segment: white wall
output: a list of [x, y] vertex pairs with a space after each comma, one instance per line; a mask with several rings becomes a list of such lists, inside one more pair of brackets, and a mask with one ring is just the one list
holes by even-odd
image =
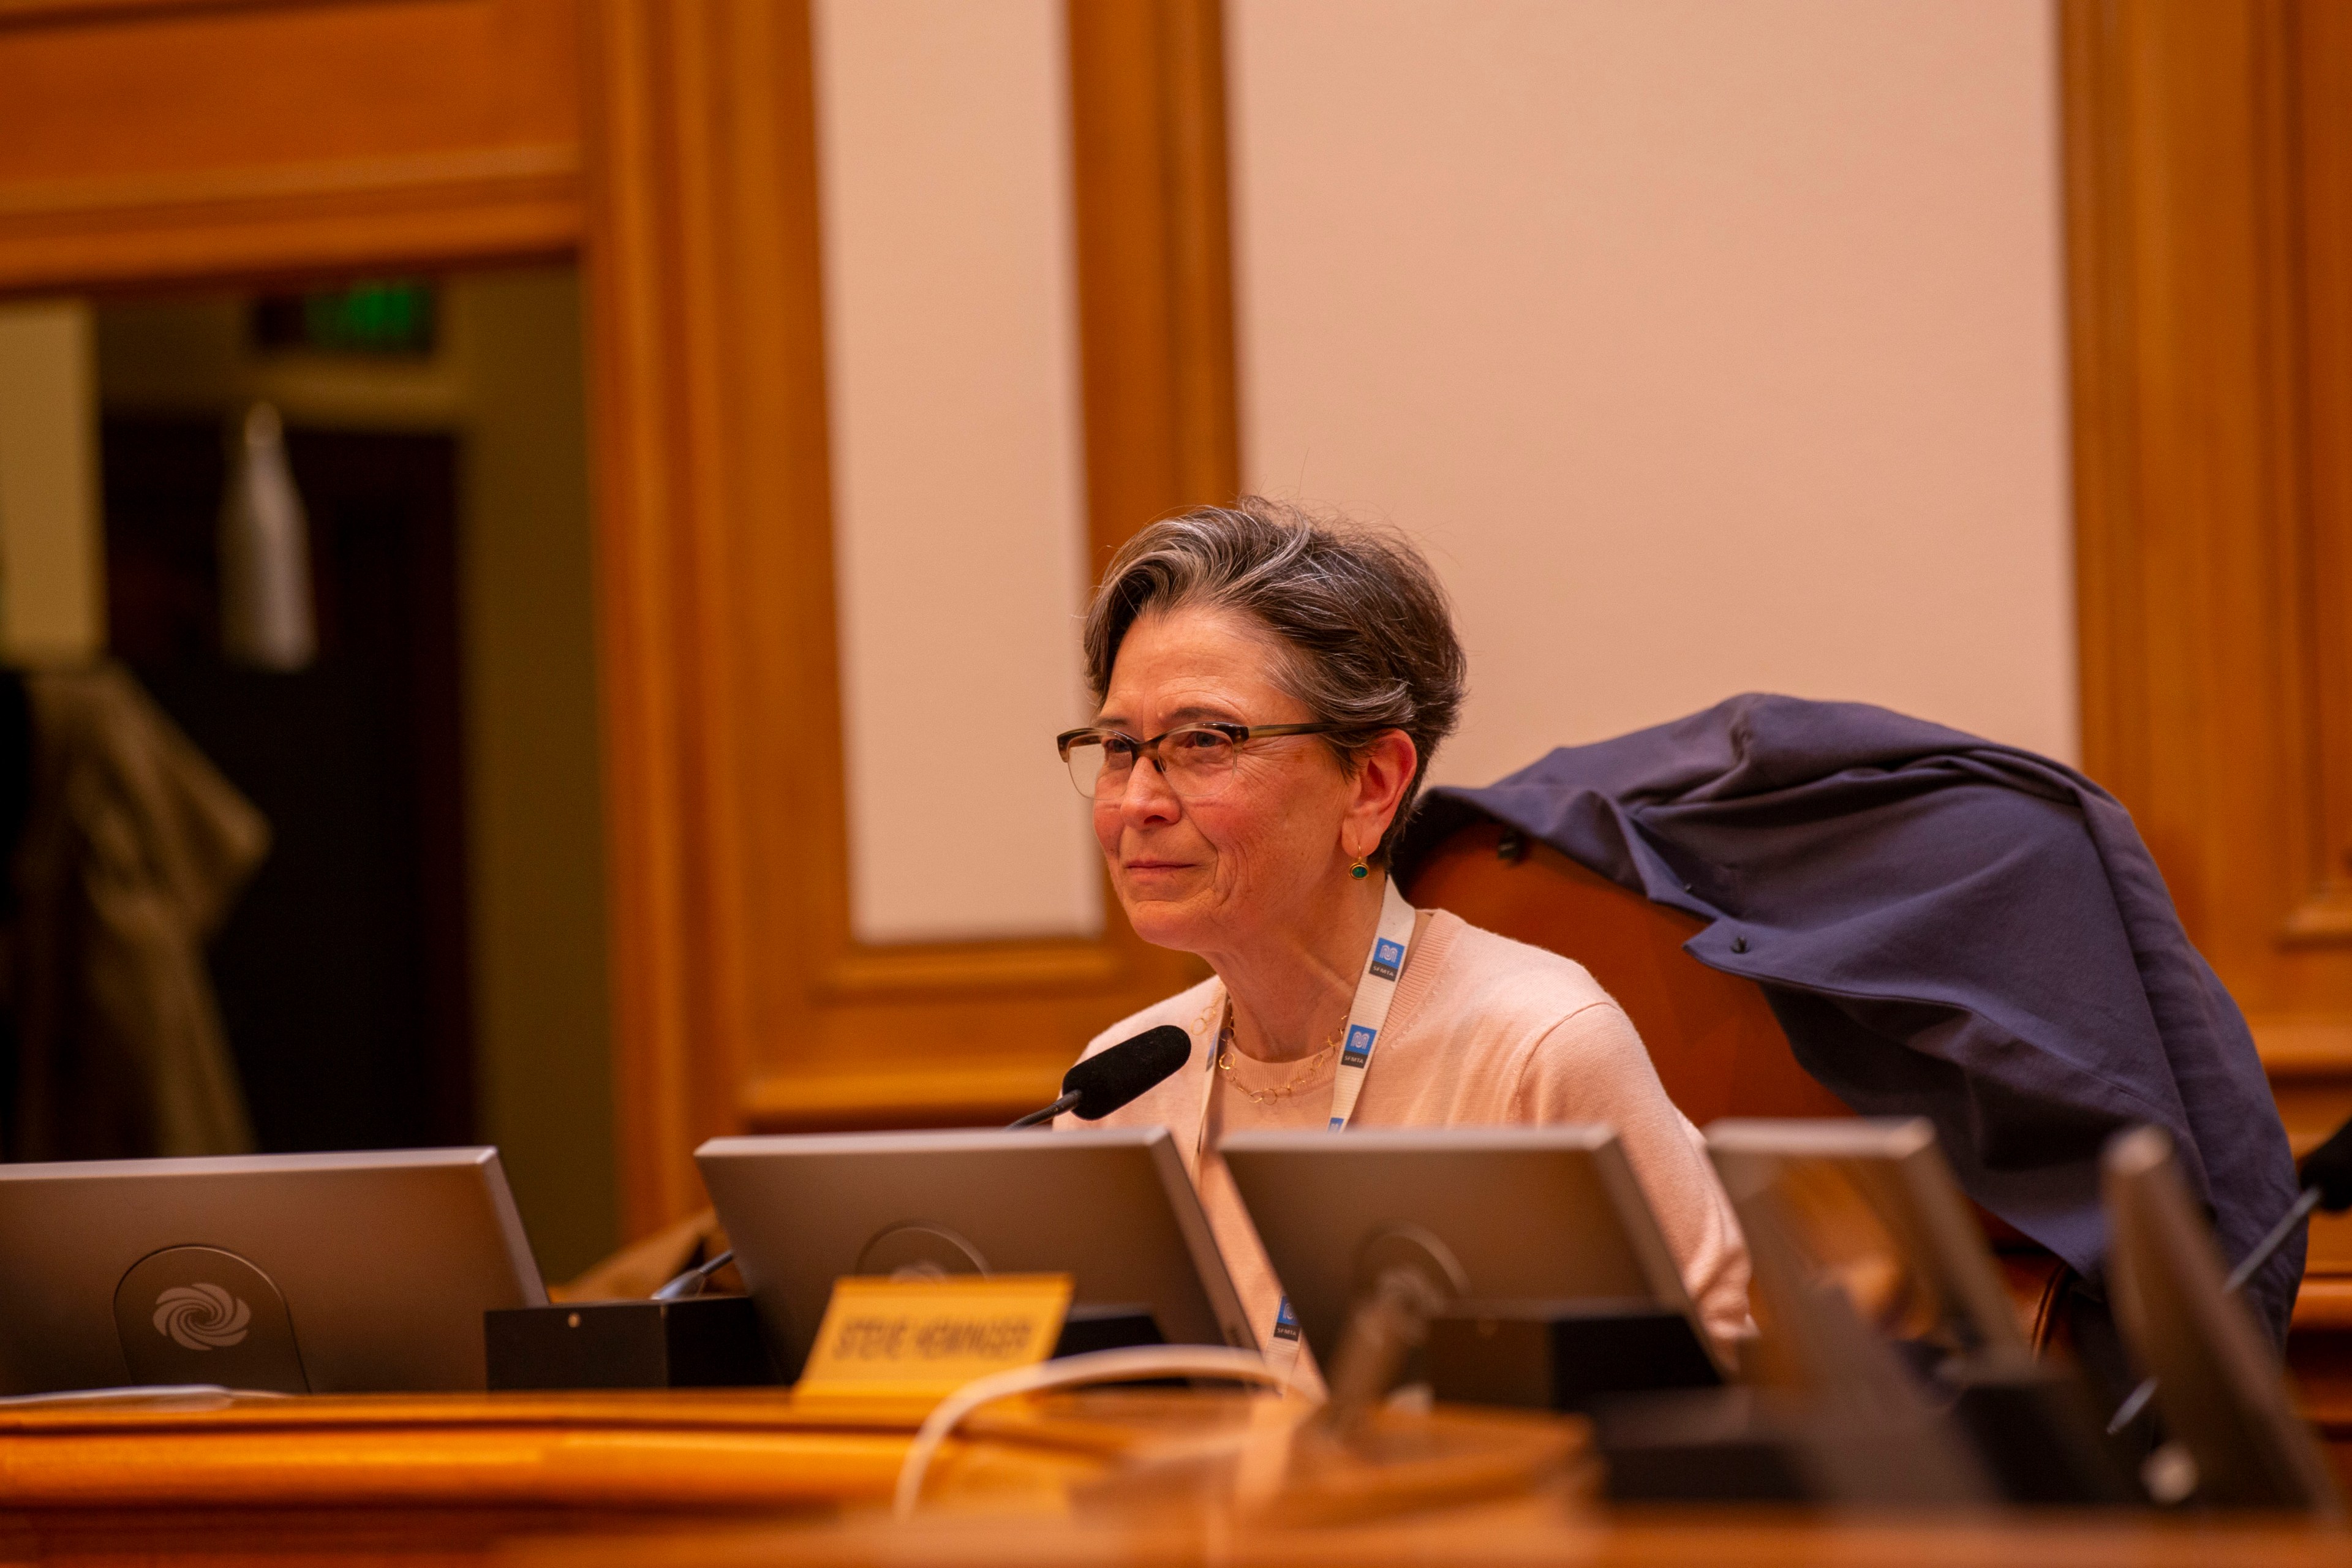
[[2043, 0], [1228, 0], [1245, 474], [1250, 486], [1391, 520], [1423, 540], [1455, 595], [1475, 686], [1463, 732], [1437, 764], [1444, 780], [1483, 783], [1561, 745], [1664, 721], [1748, 689], [1872, 700], [2063, 757], [2077, 755], [2063, 353], [2054, 16]]
[[0, 305], [0, 657], [15, 662], [74, 661], [90, 657], [105, 643], [102, 538], [99, 517], [94, 354], [89, 309], [80, 300], [48, 300]]
[[1051, 737], [1084, 716], [1075, 625], [1085, 554], [1066, 56], [1060, 0], [818, 0], [814, 12], [854, 931], [869, 942], [1094, 932], [1101, 925], [1099, 876], [1084, 809], [1054, 752]]

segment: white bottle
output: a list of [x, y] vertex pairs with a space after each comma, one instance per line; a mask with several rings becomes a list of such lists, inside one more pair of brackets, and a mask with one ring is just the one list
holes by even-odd
[[218, 537], [223, 654], [229, 662], [266, 669], [289, 671], [308, 667], [316, 654], [316, 638], [306, 517], [286, 458], [280, 416], [271, 405], [258, 402], [247, 412], [224, 500]]

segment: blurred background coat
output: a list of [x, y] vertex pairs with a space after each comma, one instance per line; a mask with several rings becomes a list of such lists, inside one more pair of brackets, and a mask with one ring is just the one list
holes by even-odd
[[254, 1135], [205, 964], [204, 946], [268, 848], [267, 822], [196, 750], [118, 664], [25, 673], [21, 699], [11, 706], [24, 774], [22, 826], [13, 865], [14, 918], [7, 933], [7, 984], [15, 1028], [13, 1072], [0, 1075], [10, 1102], [0, 1128], [0, 1152], [16, 1161], [222, 1154], [250, 1151]]

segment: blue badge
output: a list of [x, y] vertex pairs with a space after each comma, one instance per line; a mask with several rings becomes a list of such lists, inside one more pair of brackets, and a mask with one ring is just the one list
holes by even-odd
[[1397, 979], [1404, 956], [1404, 950], [1401, 944], [1386, 939], [1377, 939], [1370, 966], [1370, 973], [1385, 980], [1393, 981]]
[[1349, 1027], [1340, 1063], [1346, 1067], [1364, 1067], [1368, 1062], [1375, 1039], [1375, 1031], [1360, 1024]]
[[1288, 1300], [1286, 1295], [1280, 1301], [1273, 1331], [1274, 1337], [1278, 1340], [1296, 1341], [1299, 1339], [1301, 1331], [1298, 1323], [1292, 1312]]

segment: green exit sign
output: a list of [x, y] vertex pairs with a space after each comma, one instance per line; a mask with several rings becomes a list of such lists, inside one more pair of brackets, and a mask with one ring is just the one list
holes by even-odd
[[358, 354], [412, 356], [430, 355], [435, 346], [437, 309], [436, 286], [417, 280], [367, 280], [342, 287], [262, 296], [254, 304], [253, 338], [261, 348]]

